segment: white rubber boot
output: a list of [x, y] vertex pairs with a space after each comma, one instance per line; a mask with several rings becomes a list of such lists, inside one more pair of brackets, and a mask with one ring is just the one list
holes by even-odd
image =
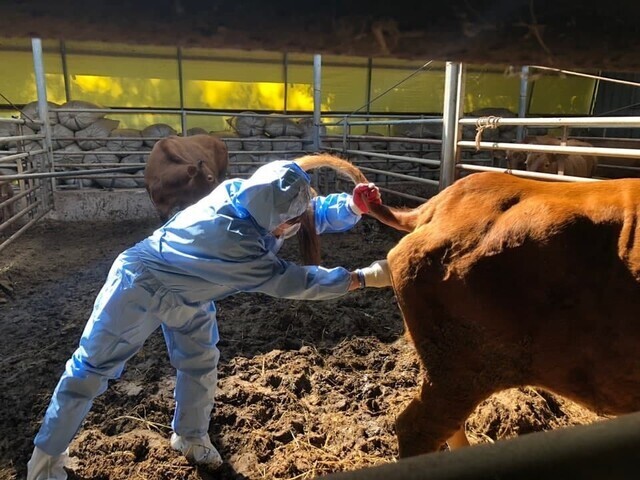
[[171, 444], [172, 448], [183, 453], [188, 460], [199, 465], [205, 465], [213, 469], [219, 468], [223, 462], [219, 453], [212, 443], [208, 435], [198, 438], [185, 438], [173, 433], [171, 439]]
[[57, 456], [48, 455], [36, 446], [27, 465], [27, 480], [67, 480], [67, 474], [63, 467], [68, 459], [68, 450]]

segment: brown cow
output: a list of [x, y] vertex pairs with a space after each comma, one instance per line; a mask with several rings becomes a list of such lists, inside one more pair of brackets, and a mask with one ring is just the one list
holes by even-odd
[[[613, 157], [603, 155], [599, 155], [598, 170], [598, 175], [608, 178], [614, 178], [637, 177], [640, 175], [638, 169], [640, 169], [640, 157], [631, 158]], [[640, 149], [640, 139], [608, 138], [589, 138], [588, 142], [596, 147], [631, 149]]]
[[[598, 163], [598, 158], [592, 155], [566, 154], [535, 152], [522, 152], [508, 151], [506, 155], [507, 157], [509, 168], [516, 169], [525, 169], [529, 171], [584, 177], [594, 177]], [[546, 145], [561, 145], [561, 140], [552, 136], [542, 136], [528, 137], [523, 143], [529, 144]], [[566, 146], [594, 147], [589, 143], [572, 139], [567, 139]]]
[[159, 214], [162, 221], [166, 222], [171, 215], [198, 201], [212, 191], [224, 179], [228, 165], [228, 151], [224, 142], [213, 136], [200, 134], [187, 137], [170, 136], [157, 142], [150, 153], [145, 170], [145, 185], [152, 201]]
[[502, 173], [479, 173], [463, 178], [416, 209], [404, 211], [372, 205], [372, 214], [388, 225], [410, 232], [387, 254], [392, 281], [408, 331], [425, 369], [421, 392], [398, 417], [396, 425], [400, 454], [404, 457], [434, 451], [452, 435], [456, 444], [465, 443], [463, 424], [474, 408], [491, 394], [504, 389], [532, 384], [560, 394], [600, 413], [615, 415], [640, 410], [640, 231], [640, 180], [627, 179], [571, 184], [529, 180]]

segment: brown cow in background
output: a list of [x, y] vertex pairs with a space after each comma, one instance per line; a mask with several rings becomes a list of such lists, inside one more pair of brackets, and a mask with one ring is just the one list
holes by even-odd
[[372, 215], [390, 226], [409, 232], [387, 255], [392, 281], [407, 329], [425, 369], [421, 391], [398, 418], [396, 424], [400, 453], [403, 457], [434, 451], [452, 437], [454, 446], [465, 444], [464, 422], [478, 404], [497, 391], [525, 385], [540, 386], [582, 404], [596, 412], [615, 415], [640, 410], [640, 238], [640, 180], [626, 179], [584, 183], [539, 182], [501, 173], [480, 173], [467, 176], [414, 210], [403, 211], [371, 204]]
[[228, 149], [223, 141], [211, 135], [200, 134], [186, 137], [172, 136], [158, 141], [154, 146], [150, 154], [145, 170], [145, 185], [151, 199], [163, 222], [167, 221], [172, 215], [203, 198], [224, 180], [228, 164]]
[[[507, 151], [507, 159], [509, 168], [526, 170], [530, 171], [554, 174], [560, 174], [583, 177], [594, 177], [598, 163], [598, 157], [591, 155], [567, 154], [535, 152]], [[561, 140], [552, 136], [545, 135], [526, 138], [523, 143], [529, 144], [548, 145], [561, 145]], [[589, 143], [572, 139], [568, 139], [565, 146], [594, 147]]]
[[[638, 177], [640, 174], [640, 157], [631, 158], [611, 157], [604, 155], [599, 155], [598, 170], [598, 175], [603, 177], [610, 178]], [[600, 138], [594, 137], [588, 139], [589, 143], [597, 147], [631, 149], [640, 149], [640, 139], [612, 138]]]

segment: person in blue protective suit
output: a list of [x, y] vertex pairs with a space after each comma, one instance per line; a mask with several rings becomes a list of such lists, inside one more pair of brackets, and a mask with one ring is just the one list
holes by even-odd
[[68, 446], [88, 412], [95, 397], [106, 390], [108, 380], [121, 376], [126, 361], [136, 353], [155, 329], [162, 327], [171, 362], [177, 371], [171, 445], [193, 462], [216, 468], [223, 461], [209, 438], [208, 430], [217, 378], [218, 334], [215, 301], [237, 292], [259, 292], [281, 298], [316, 300], [336, 298], [358, 287], [391, 285], [385, 261], [375, 262], [368, 267], [351, 272], [341, 267], [299, 266], [276, 256], [284, 240], [297, 229], [299, 218], [309, 206], [313, 206], [317, 232], [339, 232], [352, 228], [366, 211], [369, 203], [380, 203], [379, 192], [373, 184], [357, 185], [352, 195], [341, 193], [312, 199], [308, 175], [295, 162], [277, 161], [261, 167], [250, 178], [225, 181], [209, 195], [176, 215], [150, 236], [117, 257], [99, 294], [77, 349], [69, 360], [54, 392], [40, 429], [34, 441], [35, 447], [28, 465], [27, 480], [66, 479], [67, 475], [63, 468]]

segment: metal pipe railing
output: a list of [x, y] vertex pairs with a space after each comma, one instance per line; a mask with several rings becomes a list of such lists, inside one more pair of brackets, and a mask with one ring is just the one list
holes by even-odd
[[[151, 140], [158, 141], [168, 137], [103, 137], [105, 136], [97, 137], [92, 136], [88, 137], [83, 137], [77, 136], [71, 137], [67, 136], [63, 137], [57, 137], [53, 136], [53, 141], [74, 141], [78, 140], [85, 141], [140, 141]], [[291, 142], [310, 143], [314, 140], [292, 136], [287, 138], [279, 137], [270, 138], [268, 137], [261, 138], [251, 137], [216, 137], [220, 140], [227, 141], [225, 140], [244, 142], [242, 141], [253, 142], [263, 142], [267, 143], [274, 142]], [[0, 143], [4, 138], [13, 139], [18, 137], [0, 137]]]
[[428, 199], [426, 198], [409, 194], [380, 186], [378, 186], [379, 190], [385, 193], [389, 193], [400, 197], [405, 198], [422, 203], [426, 201]]
[[595, 182], [602, 181], [599, 179], [562, 175], [544, 173], [521, 170], [482, 166], [463, 163], [458, 163], [456, 167], [463, 170], [481, 172], [493, 172], [506, 173], [521, 177], [543, 180], [567, 182]]
[[151, 108], [147, 109], [141, 108], [91, 108], [87, 109], [71, 108], [66, 108], [61, 107], [50, 109], [54, 112], [73, 113], [86, 113], [127, 114], [157, 114], [180, 115], [183, 110], [190, 115], [224, 116], [243, 117], [257, 117], [280, 118], [312, 118], [312, 114], [291, 114], [269, 113], [251, 113], [227, 111], [212, 111], [184, 108], [186, 109], [157, 109]]
[[0, 252], [1, 252], [18, 238], [28, 229], [38, 221], [46, 215], [47, 211], [42, 211], [32, 219], [25, 224], [4, 241], [5, 242], [0, 243]]
[[[365, 140], [389, 142], [394, 142], [428, 144], [442, 145], [442, 139], [408, 137], [386, 136], [360, 135], [353, 134], [347, 136], [347, 140], [355, 139], [356, 140]], [[323, 135], [322, 138], [328, 141], [342, 141], [342, 137], [334, 135]]]
[[[0, 123], [9, 123], [21, 125], [25, 125], [26, 124], [26, 120], [21, 118], [0, 117]], [[33, 120], [29, 123], [40, 124], [40, 126], [43, 122], [39, 120]]]
[[492, 149], [518, 151], [528, 151], [535, 152], [577, 154], [584, 155], [607, 156], [625, 158], [640, 158], [640, 149], [625, 149], [619, 148], [597, 147], [564, 146], [554, 145], [522, 144], [495, 142], [479, 142], [479, 145], [472, 141], [459, 141], [458, 145], [462, 147], [475, 148], [478, 146], [482, 149]]
[[[547, 118], [514, 118], [494, 117], [496, 126], [527, 126], [548, 127], [571, 126], [610, 127], [626, 127], [633, 126], [640, 127], [640, 117], [630, 117], [577, 117], [569, 118], [565, 117]], [[462, 125], [469, 125], [476, 126], [481, 119], [486, 117], [478, 118], [462, 118], [458, 121]]]
[[32, 134], [28, 135], [20, 135], [4, 137], [0, 137], [0, 144], [4, 143], [21, 141], [30, 140], [40, 140], [44, 139], [44, 135], [40, 134]]
[[[3, 223], [0, 224], [0, 233], [7, 229], [11, 225], [31, 211], [37, 208], [39, 205], [44, 203], [40, 198], [34, 202], [28, 205], [23, 209], [8, 219], [5, 219]], [[46, 187], [40, 185], [39, 189], [46, 190]]]
[[[54, 151], [54, 155], [69, 157], [75, 156], [96, 155], [149, 155], [151, 151], [141, 151], [137, 150], [133, 151], [125, 151], [121, 150], [115, 151], [108, 150], [100, 151], [66, 151], [59, 150]], [[228, 152], [229, 155], [236, 154], [291, 154], [302, 153], [300, 154], [308, 153], [306, 150], [233, 150]], [[286, 140], [279, 140], [282, 142], [286, 142]], [[4, 159], [0, 158], [0, 162]]]
[[94, 170], [78, 171], [80, 170], [68, 171], [63, 171], [43, 172], [27, 174], [0, 175], [0, 181], [10, 181], [24, 179], [36, 179], [49, 178], [68, 177], [72, 177], [75, 175], [88, 175], [110, 173], [116, 173], [130, 171], [137, 171], [141, 169], [141, 164], [129, 164], [132, 166], [117, 168], [113, 168]]
[[[15, 154], [11, 153], [11, 154], [0, 158], [0, 163], [3, 163], [11, 161], [25, 158], [46, 153], [46, 149], [41, 149], [37, 150], [34, 150], [26, 152], [18, 153]], [[0, 152], [1, 154], [6, 152]]]
[[428, 184], [437, 186], [439, 182], [436, 180], [415, 177], [408, 175], [394, 172], [375, 169], [368, 167], [361, 166], [357, 168], [359, 168], [364, 172], [374, 173], [412, 181], [413, 182]]
[[39, 188], [42, 188], [39, 186], [33, 186], [26, 190], [20, 192], [20, 193], [16, 194], [3, 202], [0, 203], [0, 209], [6, 206], [8, 206], [16, 202], [34, 192]]
[[[380, 125], [397, 124], [442, 124], [442, 117], [438, 118], [426, 118], [404, 119], [385, 121], [375, 120], [367, 121], [363, 121], [347, 122], [351, 126]], [[323, 123], [323, 126], [341, 126], [344, 124], [344, 120], [339, 122], [331, 123]]]
[[424, 159], [415, 157], [394, 155], [382, 153], [348, 149], [344, 150], [332, 147], [326, 147], [323, 149], [330, 151], [334, 151], [358, 155], [368, 156], [387, 159], [393, 160], [413, 162], [433, 166], [439, 166], [441, 162], [438, 160]]

